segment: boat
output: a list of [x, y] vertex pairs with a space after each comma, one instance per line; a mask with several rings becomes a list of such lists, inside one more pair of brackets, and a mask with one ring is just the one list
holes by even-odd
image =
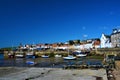
[[47, 55], [41, 55], [42, 58], [49, 58], [49, 56]]
[[82, 52], [78, 50], [77, 50], [73, 52], [74, 55], [78, 57], [84, 57], [88, 55], [84, 52]]
[[56, 54], [55, 56], [56, 58], [61, 57], [62, 57], [62, 55]]
[[23, 58], [25, 56], [22, 54], [16, 54], [15, 57], [18, 58]]
[[75, 56], [80, 57], [84, 57], [88, 55], [86, 54], [78, 54]]
[[8, 53], [8, 57], [10, 58], [14, 58], [15, 57], [14, 54], [10, 53]]
[[80, 54], [82, 52], [80, 50], [76, 50], [71, 53], [75, 56], [77, 55], [75, 54]]
[[68, 60], [75, 60], [77, 58], [72, 55], [70, 55], [70, 52], [68, 48], [68, 56], [67, 57], [63, 57], [63, 59]]
[[77, 50], [73, 52], [80, 53], [82, 52], [80, 50]]
[[63, 59], [68, 60], [75, 60], [77, 58], [71, 55], [66, 56], [68, 57], [63, 57]]
[[26, 58], [35, 58], [35, 55], [32, 53], [27, 53], [26, 56]]
[[38, 64], [36, 62], [32, 61], [26, 61], [26, 64], [31, 65], [33, 65]]

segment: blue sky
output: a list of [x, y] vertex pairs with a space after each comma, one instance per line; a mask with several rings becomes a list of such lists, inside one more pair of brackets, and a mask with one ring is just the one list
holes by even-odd
[[118, 28], [120, 25], [120, 1], [118, 0], [0, 0], [0, 47], [16, 46], [20, 43], [26, 44], [35, 43], [45, 43], [64, 42], [70, 40], [81, 39], [79, 40], [85, 39], [96, 38], [100, 38], [101, 34], [103, 33], [107, 34], [111, 34], [113, 28]]

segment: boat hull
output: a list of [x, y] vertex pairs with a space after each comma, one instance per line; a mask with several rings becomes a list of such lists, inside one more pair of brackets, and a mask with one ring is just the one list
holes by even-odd
[[25, 63], [29, 65], [33, 65], [38, 64], [36, 62], [32, 61], [28, 61]]
[[49, 58], [49, 56], [43, 55], [40, 57], [45, 58]]
[[24, 55], [15, 55], [16, 58], [24, 58]]
[[86, 57], [88, 55], [84, 54], [79, 54], [75, 56], [79, 57]]
[[71, 57], [67, 56], [69, 57], [63, 57], [63, 59], [68, 60], [75, 60], [77, 58], [75, 57]]

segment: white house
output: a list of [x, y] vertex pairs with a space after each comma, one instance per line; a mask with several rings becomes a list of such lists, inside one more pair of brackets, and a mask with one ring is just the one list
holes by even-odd
[[100, 45], [101, 48], [108, 48], [112, 47], [111, 44], [111, 40], [109, 35], [102, 34], [102, 35], [100, 39], [101, 42]]
[[86, 39], [86, 42], [80, 45], [74, 45], [74, 49], [80, 49], [81, 50], [93, 48], [93, 42], [95, 42], [91, 39], [92, 40], [88, 42]]

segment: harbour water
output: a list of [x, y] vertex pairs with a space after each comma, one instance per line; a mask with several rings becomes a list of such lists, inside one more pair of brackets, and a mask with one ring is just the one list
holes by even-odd
[[0, 53], [0, 59], [4, 59], [4, 54]]
[[[86, 59], [85, 57], [81, 58], [77, 58], [76, 60], [65, 60], [61, 57], [62, 58], [34, 58], [36, 59], [28, 58], [29, 59], [23, 58], [19, 58], [5, 59], [0, 59], [0, 67], [39, 67], [43, 68], [41, 67], [53, 68], [51, 67], [56, 68], [61, 68], [65, 65], [70, 65], [79, 64], [80, 65], [84, 64], [88, 64], [92, 63], [90, 64], [97, 63], [102, 63], [102, 61], [101, 60], [93, 59]], [[35, 64], [29, 64], [32, 63], [31, 62]], [[28, 63], [29, 61], [30, 63]]]

